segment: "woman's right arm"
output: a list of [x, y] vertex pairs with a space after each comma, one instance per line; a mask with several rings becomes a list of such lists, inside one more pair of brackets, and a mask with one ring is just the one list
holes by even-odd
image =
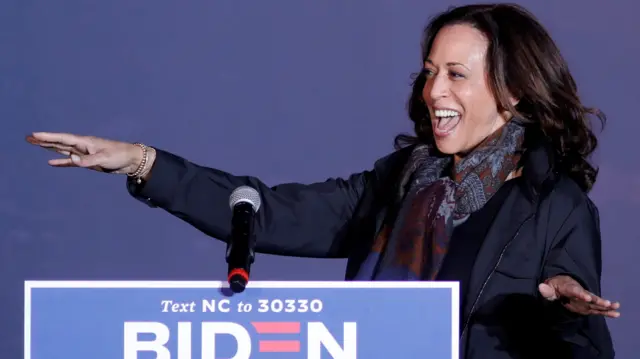
[[216, 169], [200, 166], [168, 152], [156, 149], [155, 160], [146, 180], [139, 184], [129, 178], [127, 185], [129, 192], [136, 198], [153, 207], [158, 207], [187, 222], [206, 234], [225, 241], [230, 232], [232, 212], [229, 207], [229, 196], [234, 189], [244, 185], [253, 187], [260, 193], [262, 201], [255, 226], [258, 252], [301, 257], [347, 257], [350, 245], [346, 234], [349, 223], [365, 191], [372, 186], [377, 177], [372, 170], [352, 175], [346, 179], [332, 179], [307, 185], [295, 183], [290, 183], [269, 187], [257, 178], [249, 176], [236, 176]]
[[[345, 179], [332, 179], [308, 185], [296, 183], [290, 183], [269, 187], [255, 177], [234, 175], [216, 169], [200, 166], [166, 151], [150, 149], [145, 152], [145, 146], [90, 136], [84, 136], [66, 133], [36, 132], [27, 137], [27, 141], [37, 146], [58, 152], [65, 157], [48, 160], [50, 165], [56, 167], [80, 167], [113, 174], [128, 174], [141, 175], [144, 180], [140, 182], [129, 178], [127, 182], [129, 192], [135, 197], [154, 207], [158, 207], [191, 224], [201, 231], [213, 237], [224, 241], [229, 237], [232, 213], [228, 204], [230, 194], [238, 187], [245, 185], [255, 188], [261, 195], [262, 203], [257, 215], [255, 229], [257, 237], [257, 252], [292, 256], [315, 257], [347, 257], [352, 247], [351, 241], [356, 240], [349, 230], [359, 226], [354, 222], [368, 219], [354, 217], [359, 206], [367, 206], [387, 200], [393, 191], [385, 190], [388, 186], [396, 167], [404, 163], [401, 157], [406, 155], [406, 151], [397, 151], [377, 161], [372, 170], [352, 175]], [[139, 166], [144, 169], [143, 174], [138, 173]]]

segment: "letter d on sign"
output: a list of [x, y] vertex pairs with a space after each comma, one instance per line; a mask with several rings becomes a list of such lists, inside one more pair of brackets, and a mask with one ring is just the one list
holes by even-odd
[[251, 339], [249, 334], [245, 328], [237, 323], [229, 322], [202, 322], [202, 358], [211, 359], [217, 358], [216, 355], [215, 336], [218, 334], [226, 334], [231, 335], [237, 340], [237, 352], [231, 359], [250, 359], [251, 349]]

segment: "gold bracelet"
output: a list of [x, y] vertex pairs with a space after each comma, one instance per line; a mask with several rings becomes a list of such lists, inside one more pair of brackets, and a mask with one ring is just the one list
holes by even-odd
[[129, 177], [140, 178], [140, 176], [143, 172], [145, 169], [148, 159], [148, 147], [145, 145], [141, 143], [134, 143], [134, 144], [142, 149], [143, 153], [142, 161], [141, 162], [135, 171], [132, 173], [127, 174]]
[[147, 177], [147, 176], [151, 171], [154, 163], [156, 150], [153, 147], [147, 146], [148, 158], [144, 167], [137, 179], [137, 183], [141, 185], [143, 178]]

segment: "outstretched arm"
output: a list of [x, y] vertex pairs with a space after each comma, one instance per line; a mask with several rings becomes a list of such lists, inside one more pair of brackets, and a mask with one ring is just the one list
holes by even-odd
[[[317, 257], [347, 257], [351, 246], [347, 233], [355, 212], [364, 197], [372, 194], [381, 171], [375, 170], [355, 174], [346, 179], [332, 179], [309, 185], [292, 183], [269, 187], [256, 178], [248, 176], [236, 176], [216, 169], [200, 166], [165, 151], [148, 149], [148, 157], [144, 156], [146, 147], [102, 138], [64, 133], [36, 132], [26, 138], [29, 143], [58, 152], [65, 157], [48, 160], [50, 165], [56, 167], [80, 167], [113, 174], [137, 174], [143, 169], [145, 181], [139, 182], [130, 178], [127, 183], [130, 194], [152, 206], [162, 208], [212, 237], [223, 240], [227, 239], [230, 231], [231, 212], [228, 206], [228, 197], [237, 186], [246, 185], [254, 187], [262, 195], [262, 203], [255, 228], [257, 233], [257, 252], [294, 256]], [[143, 157], [149, 160], [143, 163]]]
[[346, 257], [350, 246], [346, 233], [353, 215], [362, 197], [376, 179], [373, 171], [362, 172], [343, 179], [332, 179], [312, 184], [288, 183], [270, 187], [254, 176], [236, 176], [217, 169], [200, 166], [166, 151], [156, 150], [155, 161], [146, 181], [140, 184], [132, 180], [127, 181], [129, 191], [133, 196], [154, 207], [159, 207], [189, 223], [201, 231], [215, 238], [225, 240], [230, 233], [231, 211], [228, 206], [229, 195], [236, 188], [244, 185], [254, 187], [262, 196], [262, 204], [256, 217], [257, 252], [304, 257]]

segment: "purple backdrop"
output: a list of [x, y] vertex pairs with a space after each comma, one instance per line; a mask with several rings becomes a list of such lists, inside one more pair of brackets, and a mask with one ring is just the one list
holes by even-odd
[[[285, 181], [312, 182], [369, 168], [375, 159], [391, 152], [393, 135], [410, 127], [403, 108], [409, 91], [409, 74], [420, 67], [419, 44], [421, 29], [431, 15], [459, 1], [432, 0], [289, 1], [80, 1], [8, 0], [0, 3], [0, 117], [4, 123], [0, 144], [0, 238], [0, 352], [4, 359], [21, 358], [23, 281], [27, 279], [167, 279], [218, 280], [224, 278], [223, 245], [160, 210], [149, 209], [127, 195], [123, 178], [75, 169], [52, 169], [45, 162], [53, 155], [24, 143], [24, 134], [33, 131], [66, 131], [148, 143], [177, 153], [199, 163], [241, 174], [256, 175], [271, 185]], [[610, 322], [620, 358], [632, 358], [637, 341], [639, 286], [637, 278], [639, 237], [633, 227], [640, 205], [640, 167], [624, 147], [635, 145], [640, 123], [637, 119], [639, 40], [638, 5], [631, 0], [602, 2], [594, 0], [550, 1], [520, 1], [540, 16], [564, 52], [581, 87], [584, 100], [603, 109], [610, 117], [598, 156], [602, 176], [592, 195], [601, 210], [604, 250], [604, 292], [607, 298], [622, 300], [622, 317]], [[289, 280], [342, 280], [345, 261], [259, 256], [254, 268], [254, 279]]]

